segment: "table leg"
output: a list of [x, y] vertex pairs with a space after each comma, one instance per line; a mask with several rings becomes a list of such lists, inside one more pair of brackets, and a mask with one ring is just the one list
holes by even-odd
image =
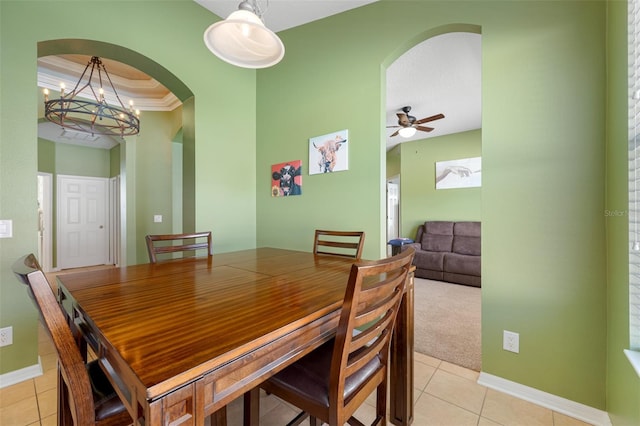
[[260, 387], [255, 387], [249, 391], [244, 394], [244, 426], [258, 426], [260, 414], [259, 415], [260, 393]]
[[405, 294], [401, 303], [391, 344], [390, 387], [390, 422], [396, 425], [406, 426], [412, 424], [414, 415], [413, 408], [414, 397], [413, 392], [414, 341], [414, 278], [412, 272], [407, 282]]

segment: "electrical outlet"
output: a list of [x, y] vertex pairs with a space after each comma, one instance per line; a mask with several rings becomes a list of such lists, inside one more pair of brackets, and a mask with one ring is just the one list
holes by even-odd
[[512, 331], [503, 330], [503, 349], [510, 352], [519, 353], [519, 333], [511, 332]]
[[13, 342], [13, 335], [12, 328], [10, 325], [9, 327], [1, 328], [0, 331], [0, 347], [11, 345]]
[[161, 223], [163, 219], [162, 216], [163, 215], [154, 215], [154, 222], [157, 223]]

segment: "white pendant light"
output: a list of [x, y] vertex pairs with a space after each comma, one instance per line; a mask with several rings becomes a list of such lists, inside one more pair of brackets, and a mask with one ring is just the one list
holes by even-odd
[[239, 10], [231, 13], [227, 19], [213, 24], [204, 32], [204, 42], [208, 49], [221, 59], [233, 65], [246, 68], [265, 68], [277, 64], [284, 56], [284, 45], [277, 35], [266, 27], [261, 18], [255, 1], [242, 1], [239, 6]]
[[399, 135], [406, 138], [412, 137], [416, 132], [416, 128], [412, 127], [404, 127], [398, 131]]

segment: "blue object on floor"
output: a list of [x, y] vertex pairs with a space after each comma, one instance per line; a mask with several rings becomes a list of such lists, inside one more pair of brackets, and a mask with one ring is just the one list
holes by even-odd
[[392, 246], [392, 255], [394, 255], [399, 254], [402, 246], [406, 244], [409, 244], [414, 242], [414, 240], [407, 238], [396, 238], [398, 239], [393, 239], [389, 240], [388, 244]]

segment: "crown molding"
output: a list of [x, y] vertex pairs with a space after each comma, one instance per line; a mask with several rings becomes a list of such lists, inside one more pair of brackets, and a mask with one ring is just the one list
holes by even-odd
[[[128, 107], [129, 100], [133, 100], [134, 108], [144, 111], [171, 111], [181, 105], [180, 100], [172, 93], [156, 80], [151, 78], [145, 79], [130, 79], [114, 74], [107, 69], [110, 78], [117, 91], [118, 95], [124, 106]], [[72, 91], [87, 66], [53, 56], [38, 58], [38, 69], [37, 78], [39, 87], [46, 88], [55, 92], [59, 92], [61, 83], [65, 84], [67, 91]], [[105, 92], [105, 100], [112, 105], [120, 105], [109, 84], [105, 84], [103, 88]], [[80, 97], [91, 99], [88, 95], [84, 97], [81, 91]]]

